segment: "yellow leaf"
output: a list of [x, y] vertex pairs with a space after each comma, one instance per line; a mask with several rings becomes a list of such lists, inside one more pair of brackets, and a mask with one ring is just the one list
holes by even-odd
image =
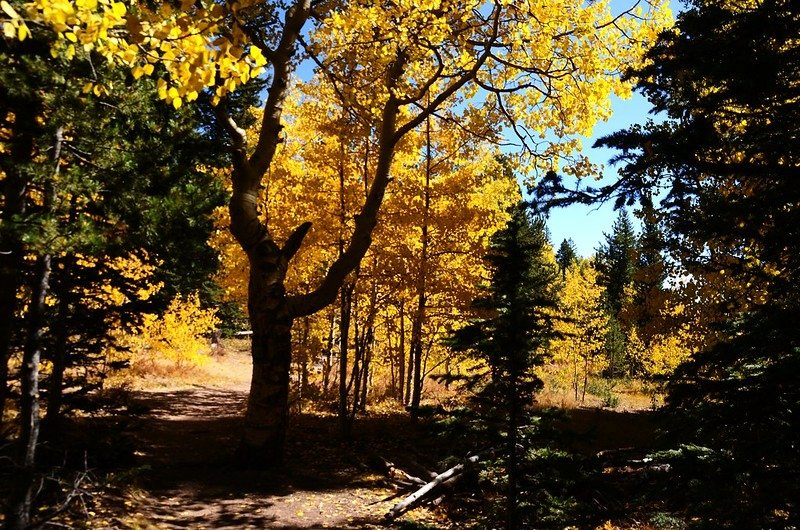
[[163, 79], [158, 79], [157, 84], [157, 89], [158, 95], [160, 99], [166, 99], [167, 95], [167, 82]]
[[119, 17], [123, 17], [124, 16], [126, 12], [126, 8], [124, 4], [120, 2], [116, 2], [112, 4], [112, 12], [115, 16]]
[[182, 103], [182, 101], [180, 97], [177, 97], [172, 100], [172, 104], [175, 109], [179, 109], [181, 107]]
[[16, 29], [12, 23], [8, 22], [4, 24], [3, 29], [4, 36], [9, 39], [14, 37], [16, 32]]
[[20, 41], [24, 41], [29, 35], [30, 37], [30, 32], [28, 28], [25, 24], [21, 24], [18, 28], [18, 38]]
[[7, 1], [3, 0], [0, 3], [0, 7], [4, 13], [12, 19], [16, 19], [20, 18], [16, 12]]

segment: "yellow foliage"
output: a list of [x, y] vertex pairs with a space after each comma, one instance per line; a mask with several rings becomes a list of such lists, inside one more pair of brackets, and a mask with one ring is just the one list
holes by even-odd
[[[316, 28], [307, 35], [309, 47], [336, 77], [348, 80], [340, 89], [346, 104], [364, 116], [378, 117], [388, 97], [418, 102], [425, 91], [435, 96], [452, 80], [475, 80], [464, 84], [450, 99], [478, 103], [478, 89], [493, 86], [502, 102], [481, 104], [487, 115], [487, 123], [500, 124], [510, 118], [525, 124], [526, 143], [537, 144], [535, 157], [526, 157], [524, 168], [532, 170], [560, 170], [581, 176], [597, 170], [585, 157], [577, 156], [563, 168], [565, 157], [580, 150], [579, 135], [589, 135], [595, 123], [610, 116], [610, 95], [629, 97], [632, 85], [618, 74], [638, 64], [657, 34], [672, 21], [666, 0], [652, 0], [626, 11], [614, 12], [611, 0], [526, 0], [514, 2], [491, 2], [484, 0], [397, 1], [391, 2], [339, 2], [315, 6]], [[177, 108], [204, 89], [213, 90], [215, 102], [262, 72], [271, 55], [265, 43], [252, 40], [252, 16], [274, 7], [260, 0], [225, 2], [198, 0], [181, 2], [180, 10], [169, 3], [104, 0], [34, 0], [14, 2], [1, 1], [5, 37], [22, 40], [30, 34], [28, 24], [52, 29], [56, 35], [51, 54], [72, 59], [77, 50], [95, 51], [112, 63], [129, 68], [135, 77], [160, 75], [159, 95]], [[402, 61], [402, 72], [396, 83], [381, 82], [398, 59]], [[276, 27], [262, 27], [260, 33], [278, 32]], [[418, 110], [410, 106], [403, 111], [410, 117]]]
[[213, 309], [203, 309], [196, 293], [185, 298], [175, 297], [162, 315], [145, 314], [141, 324], [126, 334], [122, 343], [131, 349], [132, 354], [131, 367], [135, 373], [145, 373], [166, 364], [179, 368], [203, 365], [208, 359], [209, 341], [203, 336], [212, 331], [219, 322]]
[[[146, 251], [141, 250], [139, 255], [135, 254], [113, 258], [100, 258], [89, 256], [77, 255], [77, 265], [89, 268], [97, 267], [101, 262], [124, 279], [137, 285], [136, 297], [141, 300], [146, 300], [158, 292], [164, 285], [159, 282], [152, 282], [152, 276], [158, 264], [153, 262]], [[111, 278], [103, 277], [99, 285], [93, 285], [83, 289], [84, 297], [88, 306], [94, 308], [119, 306], [129, 300], [118, 285], [113, 284]]]
[[556, 381], [566, 388], [572, 388], [576, 399], [583, 399], [589, 378], [602, 372], [609, 364], [605, 354], [605, 338], [609, 321], [602, 306], [604, 290], [597, 283], [597, 273], [591, 261], [584, 261], [567, 269], [564, 286], [561, 293], [554, 329], [561, 336], [551, 341], [550, 349], [555, 369], [548, 368], [556, 373]]

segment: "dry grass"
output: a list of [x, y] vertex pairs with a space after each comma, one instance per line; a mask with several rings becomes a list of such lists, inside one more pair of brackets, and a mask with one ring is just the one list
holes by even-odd
[[537, 401], [542, 405], [568, 409], [572, 409], [585, 407], [592, 408], [602, 408], [624, 412], [631, 412], [652, 410], [655, 404], [660, 404], [660, 397], [656, 395], [654, 399], [653, 391], [640, 381], [624, 379], [610, 380], [597, 377], [591, 380], [587, 386], [587, 391], [584, 399], [579, 395], [577, 399], [572, 388], [561, 388], [551, 380], [545, 378], [545, 387], [537, 396]]
[[168, 361], [159, 361], [126, 376], [123, 384], [129, 388], [139, 390], [174, 390], [196, 386], [223, 387], [240, 390], [249, 389], [252, 367], [249, 339], [232, 338], [234, 339], [223, 339], [219, 348], [210, 347], [203, 363], [199, 365], [191, 364], [178, 365]]

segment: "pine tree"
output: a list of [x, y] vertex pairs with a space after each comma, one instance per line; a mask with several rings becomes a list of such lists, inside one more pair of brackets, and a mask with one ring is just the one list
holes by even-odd
[[564, 239], [560, 245], [556, 255], [556, 261], [562, 275], [562, 280], [566, 278], [566, 273], [567, 269], [578, 261], [578, 255], [574, 241], [571, 239]]
[[697, 489], [698, 510], [716, 527], [791, 528], [800, 520], [800, 452], [800, 417], [797, 406], [800, 396], [800, 334], [796, 322], [800, 307], [800, 189], [797, 178], [800, 171], [800, 99], [797, 92], [800, 85], [800, 3], [788, 0], [741, 3], [696, 0], [680, 17], [675, 30], [664, 33], [649, 54], [650, 64], [633, 75], [657, 111], [668, 117], [664, 123], [636, 126], [601, 140], [601, 144], [622, 150], [617, 160], [623, 162], [620, 181], [600, 193], [626, 202], [640, 198], [646, 202], [655, 189], [667, 191], [657, 209], [670, 253], [682, 266], [694, 289], [687, 303], [700, 304], [712, 315], [720, 315], [724, 327], [713, 346], [697, 352], [678, 372], [670, 387], [668, 406], [675, 419], [673, 433], [682, 442], [706, 446], [705, 466], [695, 467], [697, 480], [708, 480], [714, 487]]
[[[114, 265], [135, 254], [152, 257], [159, 265], [159, 280], [171, 283], [167, 295], [183, 289], [203, 290], [215, 269], [216, 258], [206, 243], [211, 227], [210, 212], [222, 199], [222, 185], [208, 169], [221, 160], [222, 146], [206, 141], [202, 134], [203, 126], [198, 108], [174, 112], [155, 100], [155, 83], [141, 83], [129, 88], [127, 76], [80, 52], [81, 60], [63, 62], [50, 56], [48, 36], [37, 30], [22, 43], [4, 41], [0, 51], [0, 168], [3, 219], [0, 230], [0, 417], [5, 404], [10, 357], [21, 352], [24, 362], [14, 375], [21, 380], [23, 391], [20, 399], [19, 478], [7, 507], [9, 527], [22, 528], [30, 524], [38, 432], [40, 397], [47, 400], [47, 427], [55, 427], [66, 405], [73, 405], [100, 386], [107, 367], [106, 349], [113, 343], [112, 331], [132, 322], [144, 308], [145, 279], [125, 275]], [[107, 87], [102, 93], [84, 94], [82, 86], [88, 76]], [[125, 301], [107, 303], [111, 290]], [[49, 361], [49, 370], [38, 373], [40, 361]], [[62, 388], [72, 387], [67, 404]]]
[[662, 314], [666, 309], [665, 305], [669, 296], [665, 286], [667, 275], [667, 264], [662, 253], [665, 243], [663, 234], [657, 223], [657, 218], [651, 207], [645, 207], [642, 216], [642, 232], [638, 235], [637, 245], [636, 268], [632, 277], [631, 297], [619, 316], [625, 328], [630, 329], [636, 328], [639, 337], [647, 347], [654, 335], [666, 332], [662, 325]]
[[613, 225], [611, 234], [605, 234], [605, 242], [597, 251], [596, 266], [599, 273], [598, 282], [605, 288], [606, 300], [606, 307], [609, 317], [609, 334], [606, 341], [609, 362], [608, 373], [614, 377], [632, 372], [628, 357], [625, 338], [626, 334], [619, 321], [619, 314], [626, 302], [626, 296], [636, 270], [637, 239], [630, 218], [625, 210], [621, 210]]
[[605, 243], [600, 246], [597, 251], [596, 265], [599, 273], [599, 281], [606, 289], [606, 302], [610, 316], [616, 316], [623, 307], [626, 287], [630, 285], [636, 268], [636, 235], [629, 216], [625, 210], [621, 210], [618, 215], [613, 225], [611, 234], [605, 234]]
[[501, 434], [506, 471], [508, 478], [506, 517], [506, 529], [519, 528], [522, 522], [518, 511], [521, 455], [518, 446], [523, 438], [520, 432], [533, 402], [535, 393], [542, 387], [542, 382], [531, 369], [544, 363], [547, 356], [547, 344], [553, 336], [552, 310], [556, 303], [556, 269], [545, 254], [550, 252], [544, 220], [530, 217], [524, 206], [519, 205], [514, 210], [507, 226], [493, 236], [486, 260], [491, 272], [491, 280], [485, 295], [474, 300], [474, 307], [486, 316], [455, 332], [451, 344], [456, 350], [468, 351], [486, 363], [488, 371], [477, 376], [470, 383], [476, 390], [474, 404], [489, 430]]

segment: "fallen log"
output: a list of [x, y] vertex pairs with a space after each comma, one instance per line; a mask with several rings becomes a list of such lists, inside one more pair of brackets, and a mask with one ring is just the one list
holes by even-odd
[[437, 475], [435, 478], [395, 505], [385, 514], [384, 518], [388, 521], [395, 519], [421, 502], [439, 486], [454, 479], [462, 474], [481, 459], [483, 455], [474, 455], [469, 457], [463, 462]]
[[424, 480], [416, 476], [410, 474], [397, 466], [392, 462], [385, 459], [381, 458], [386, 472], [389, 477], [396, 482], [402, 485], [417, 486], [415, 487], [423, 486], [427, 483]]

